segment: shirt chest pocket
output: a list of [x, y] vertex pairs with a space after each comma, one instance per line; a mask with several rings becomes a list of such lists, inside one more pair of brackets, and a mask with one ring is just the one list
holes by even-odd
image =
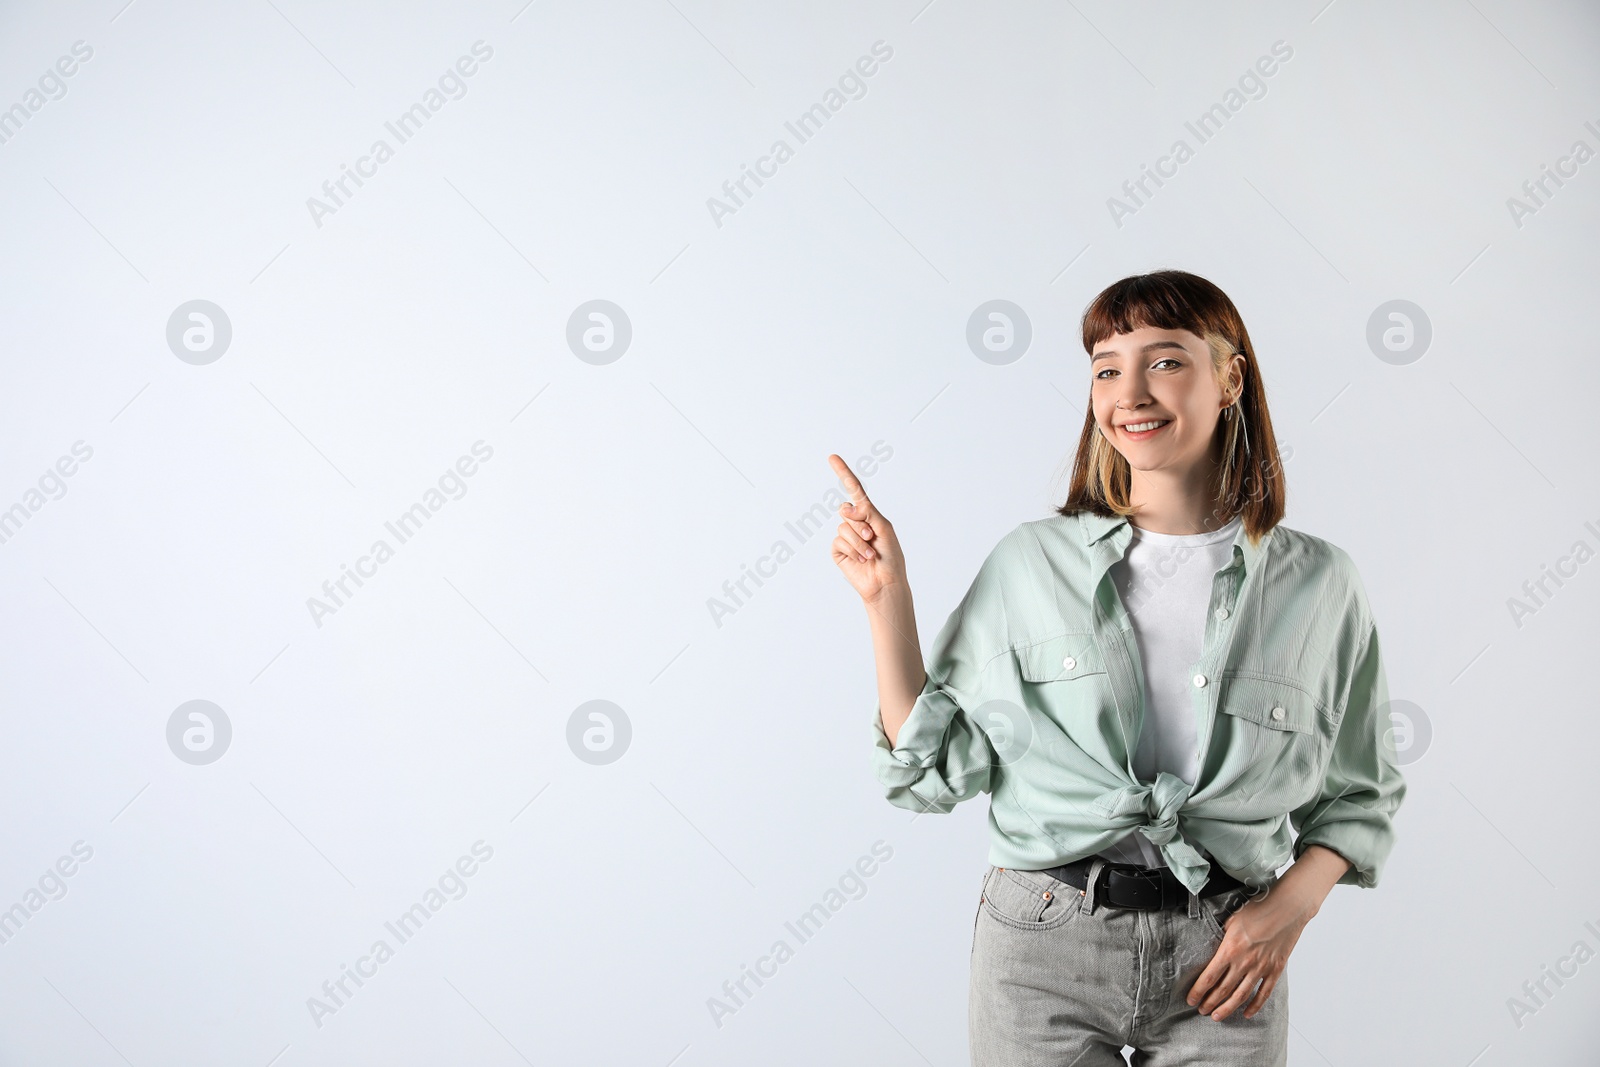
[[1045, 751], [1066, 759], [1071, 751], [1055, 747], [1070, 741], [1072, 749], [1092, 754], [1110, 766], [1118, 758], [1108, 750], [1108, 739], [1120, 735], [1116, 703], [1105, 664], [1092, 633], [1076, 632], [1058, 635], [1013, 648], [1010, 654], [1014, 661], [1022, 703], [1037, 720], [1045, 738]]
[[1259, 790], [1273, 784], [1295, 788], [1315, 774], [1321, 746], [1321, 714], [1315, 701], [1308, 692], [1286, 681], [1254, 676], [1234, 676], [1225, 678], [1219, 700], [1219, 723], [1227, 722], [1234, 752], [1229, 762], [1243, 765], [1243, 774]]
[[1057, 636], [1015, 648], [1013, 652], [1020, 677], [1027, 682], [1038, 683], [1068, 681], [1106, 673], [1104, 663], [1092, 633], [1072, 633]]

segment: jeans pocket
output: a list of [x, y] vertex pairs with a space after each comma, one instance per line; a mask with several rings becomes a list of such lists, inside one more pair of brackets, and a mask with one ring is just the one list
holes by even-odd
[[1066, 884], [1037, 872], [1015, 871], [994, 866], [985, 879], [980, 907], [994, 919], [1015, 929], [1037, 931], [1055, 929], [1070, 920], [1079, 910], [1083, 899], [1079, 892]]
[[1237, 887], [1209, 897], [1201, 898], [1200, 905], [1201, 914], [1215, 936], [1219, 940], [1225, 936], [1225, 925], [1228, 919], [1248, 898], [1249, 890], [1245, 887]]
[[984, 906], [984, 900], [989, 879], [992, 875], [994, 869], [992, 865], [985, 874], [980, 884], [980, 899], [975, 908], [972, 932], [972, 947], [969, 951], [969, 956], [975, 951], [978, 920], [982, 914]]

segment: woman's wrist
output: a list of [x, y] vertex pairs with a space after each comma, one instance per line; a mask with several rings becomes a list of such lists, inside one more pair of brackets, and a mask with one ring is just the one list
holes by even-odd
[[1337, 852], [1324, 846], [1314, 844], [1309, 846], [1279, 881], [1280, 890], [1286, 887], [1301, 900], [1307, 911], [1307, 920], [1316, 915], [1329, 892], [1350, 867], [1349, 862]]
[[894, 606], [909, 605], [911, 601], [910, 589], [908, 584], [900, 581], [886, 581], [876, 594], [869, 598], [864, 598], [864, 604], [870, 608], [883, 608], [887, 606]]

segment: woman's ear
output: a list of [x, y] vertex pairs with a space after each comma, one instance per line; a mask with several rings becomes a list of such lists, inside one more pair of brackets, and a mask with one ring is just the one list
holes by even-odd
[[1231, 398], [1228, 402], [1233, 403], [1242, 398], [1245, 385], [1245, 363], [1243, 355], [1235, 352], [1233, 359], [1230, 361], [1228, 378], [1230, 387], [1227, 391], [1227, 396]]

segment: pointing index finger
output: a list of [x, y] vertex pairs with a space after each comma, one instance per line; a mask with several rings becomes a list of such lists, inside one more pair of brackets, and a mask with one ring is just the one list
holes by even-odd
[[859, 505], [870, 505], [870, 501], [861, 484], [847, 463], [838, 454], [830, 454], [829, 459], [830, 465], [838, 476], [850, 495], [853, 502]]

